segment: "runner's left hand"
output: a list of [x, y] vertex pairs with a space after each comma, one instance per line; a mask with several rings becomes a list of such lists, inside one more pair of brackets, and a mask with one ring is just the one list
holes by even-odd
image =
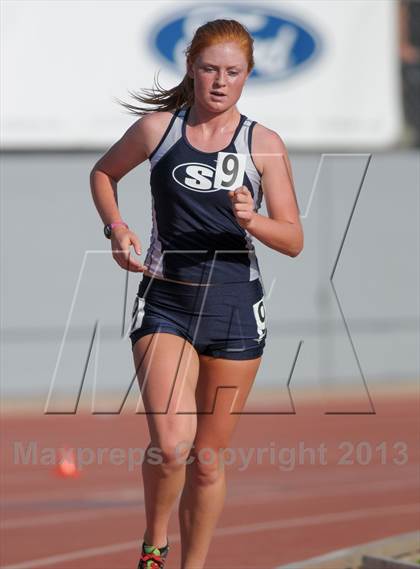
[[256, 215], [254, 208], [254, 203], [252, 195], [246, 186], [240, 186], [234, 190], [230, 190], [228, 193], [232, 203], [233, 212], [238, 223], [245, 229], [249, 228]]

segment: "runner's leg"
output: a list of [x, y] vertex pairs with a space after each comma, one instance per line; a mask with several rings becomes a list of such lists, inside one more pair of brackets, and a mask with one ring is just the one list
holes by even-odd
[[[187, 465], [185, 484], [181, 498], [179, 513], [182, 543], [182, 556], [181, 569], [198, 569], [204, 567], [213, 532], [224, 505], [226, 490], [226, 485], [223, 461], [219, 461], [219, 451], [229, 446], [229, 442], [241, 415], [231, 413], [231, 411], [238, 413], [242, 411], [260, 365], [261, 357], [249, 360], [232, 360], [201, 355], [199, 375], [196, 398], [197, 404], [197, 430], [192, 454], [194, 461]], [[231, 389], [219, 389], [216, 400], [216, 392], [219, 387], [231, 387]], [[201, 449], [212, 449], [203, 453]]]
[[[144, 460], [142, 466], [147, 527], [144, 536], [146, 543], [157, 547], [167, 545], [167, 528], [172, 508], [183, 486], [185, 478], [185, 462], [181, 459], [188, 454], [196, 433], [195, 396], [199, 365], [197, 352], [189, 342], [174, 334], [160, 332], [143, 336], [136, 341], [133, 348], [133, 355], [150, 433], [150, 446], [158, 448], [160, 460]], [[191, 409], [192, 414], [177, 414], [177, 404], [178, 398]]]

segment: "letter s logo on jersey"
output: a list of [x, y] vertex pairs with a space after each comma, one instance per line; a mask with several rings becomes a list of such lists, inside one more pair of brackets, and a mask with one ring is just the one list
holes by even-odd
[[218, 188], [213, 188], [213, 181], [216, 169], [206, 164], [196, 163], [185, 163], [177, 166], [172, 172], [172, 176], [175, 181], [182, 186], [190, 190], [201, 192], [218, 191]]
[[180, 164], [172, 170], [172, 176], [175, 181], [176, 182], [185, 188], [194, 192], [217, 192], [218, 188], [213, 188], [213, 180], [216, 169], [206, 164], [201, 164], [197, 162], [187, 162], [184, 164]]

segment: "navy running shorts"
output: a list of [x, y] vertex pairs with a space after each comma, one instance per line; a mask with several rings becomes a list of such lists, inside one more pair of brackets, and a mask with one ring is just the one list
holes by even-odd
[[194, 346], [198, 353], [219, 358], [238, 360], [254, 359], [262, 355], [267, 333], [263, 286], [259, 278], [248, 282], [214, 284], [207, 286], [198, 286], [172, 282], [143, 275], [133, 306], [131, 327], [129, 334], [133, 348], [136, 341], [144, 335], [159, 332], [168, 332], [186, 339]]

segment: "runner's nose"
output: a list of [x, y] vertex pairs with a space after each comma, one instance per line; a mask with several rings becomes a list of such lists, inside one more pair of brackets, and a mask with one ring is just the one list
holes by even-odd
[[223, 72], [219, 72], [216, 77], [214, 83], [214, 88], [221, 88], [225, 86], [226, 82], [225, 76], [224, 76]]

